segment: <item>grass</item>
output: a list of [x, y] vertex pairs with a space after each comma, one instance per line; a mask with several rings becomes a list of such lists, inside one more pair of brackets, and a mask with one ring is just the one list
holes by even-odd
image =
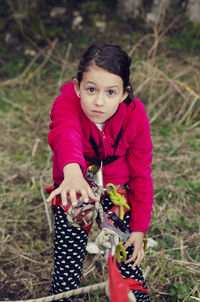
[[[154, 147], [152, 164], [155, 192], [155, 199], [151, 225], [147, 236], [156, 240], [158, 244], [155, 248], [148, 250], [142, 265], [144, 272], [148, 266], [150, 269], [146, 279], [153, 301], [182, 301], [189, 302], [195, 301], [192, 297], [200, 298], [199, 263], [200, 259], [199, 222], [200, 208], [199, 204], [200, 194], [200, 169], [199, 150], [200, 146], [199, 123], [200, 112], [199, 65], [196, 54], [192, 57], [178, 57], [161, 52], [166, 46], [165, 41], [161, 42], [153, 52], [149, 52], [150, 47], [155, 47], [155, 41], [150, 37], [141, 41], [141, 34], [133, 36], [134, 45], [128, 44], [124, 37], [123, 43], [126, 50], [132, 52], [132, 58], [134, 63], [132, 79], [136, 96], [142, 98], [149, 116]], [[75, 72], [75, 68], [78, 56], [73, 44], [66, 64], [62, 64], [70, 43], [58, 42], [57, 48], [47, 44], [35, 60], [14, 57], [4, 65], [0, 87], [0, 162], [1, 166], [0, 177], [1, 184], [0, 193], [0, 208], [1, 212], [0, 229], [0, 281], [0, 295], [2, 300], [35, 298], [48, 295], [53, 267], [53, 245], [40, 190], [52, 183], [50, 156], [47, 140], [50, 109], [62, 83], [70, 81]], [[87, 255], [84, 267], [85, 280], [82, 285], [92, 284], [107, 279], [107, 269], [102, 256]], [[107, 301], [106, 294], [102, 291], [76, 298], [75, 302], [90, 301]], [[81, 43], [80, 48], [86, 43], [83, 36], [77, 36], [74, 41]], [[95, 225], [92, 231], [90, 240], [94, 239], [98, 231]], [[1, 49], [0, 55], [3, 61], [6, 55]], [[117, 39], [114, 35], [113, 40], [118, 43]], [[13, 78], [9, 82], [6, 77]]]

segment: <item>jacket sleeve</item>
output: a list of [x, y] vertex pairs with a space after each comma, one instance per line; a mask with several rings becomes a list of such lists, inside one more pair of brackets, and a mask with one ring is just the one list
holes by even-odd
[[153, 147], [150, 135], [150, 128], [148, 118], [144, 108], [144, 106], [141, 102], [136, 104], [136, 114], [134, 114], [134, 129], [132, 133], [134, 133], [130, 147], [127, 154], [127, 157], [130, 169], [129, 194], [129, 199], [131, 206], [131, 214], [130, 227], [131, 231], [139, 231], [145, 233], [148, 229], [151, 218], [151, 214], [153, 201], [153, 181], [151, 175], [151, 170], [150, 165], [152, 161], [152, 157], [151, 153]]
[[85, 160], [83, 155], [82, 136], [82, 128], [80, 120], [80, 113], [81, 111], [80, 102], [75, 93], [72, 82], [65, 85], [62, 89], [62, 94], [57, 97], [53, 105], [50, 116], [52, 121], [50, 124], [50, 131], [48, 136], [48, 140], [49, 144], [53, 151], [56, 158], [57, 164], [60, 171], [63, 171], [64, 166], [70, 163], [78, 163], [81, 167], [84, 174], [86, 169]]

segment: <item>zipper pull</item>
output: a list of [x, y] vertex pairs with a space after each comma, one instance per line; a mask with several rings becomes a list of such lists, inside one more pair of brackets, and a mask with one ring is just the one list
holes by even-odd
[[104, 131], [102, 131], [102, 136], [105, 141], [106, 139], [106, 137]]

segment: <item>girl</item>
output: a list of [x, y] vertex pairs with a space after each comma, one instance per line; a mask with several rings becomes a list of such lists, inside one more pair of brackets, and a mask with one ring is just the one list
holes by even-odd
[[[62, 87], [62, 94], [58, 96], [53, 105], [51, 116], [52, 121], [50, 125], [49, 143], [54, 153], [53, 158], [53, 177], [56, 189], [50, 195], [47, 201], [53, 200], [56, 196], [60, 196], [60, 204], [56, 209], [55, 214], [54, 255], [55, 267], [51, 290], [51, 295], [76, 288], [80, 283], [83, 261], [87, 244], [88, 234], [84, 228], [76, 228], [68, 225], [65, 210], [67, 203], [67, 195], [69, 196], [73, 207], [77, 205], [77, 194], [79, 194], [86, 203], [89, 199], [97, 202], [97, 199], [88, 183], [84, 178], [87, 167], [94, 163], [103, 163], [103, 176], [104, 186], [108, 183], [112, 183], [120, 189], [120, 185], [126, 185], [128, 192], [127, 200], [132, 209], [124, 214], [124, 221], [132, 233], [125, 244], [128, 258], [120, 267], [121, 274], [125, 278], [133, 278], [141, 282], [146, 286], [139, 266], [144, 256], [143, 243], [144, 234], [147, 230], [151, 217], [153, 198], [153, 189], [150, 166], [152, 159], [151, 155], [152, 145], [148, 119], [143, 105], [140, 100], [133, 97], [133, 92], [129, 80], [131, 59], [119, 46], [105, 45], [92, 45], [85, 53], [80, 62], [76, 79]], [[107, 195], [102, 203], [105, 212], [112, 210], [113, 205], [110, 199]], [[148, 295], [140, 291], [134, 291], [137, 301], [150, 301]], [[73, 301], [72, 297], [65, 301]]]

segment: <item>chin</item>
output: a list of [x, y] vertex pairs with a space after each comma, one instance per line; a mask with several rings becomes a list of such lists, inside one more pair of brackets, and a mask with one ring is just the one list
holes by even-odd
[[100, 124], [105, 123], [105, 120], [103, 119], [98, 119], [93, 118], [89, 119], [94, 123], [96, 124]]

